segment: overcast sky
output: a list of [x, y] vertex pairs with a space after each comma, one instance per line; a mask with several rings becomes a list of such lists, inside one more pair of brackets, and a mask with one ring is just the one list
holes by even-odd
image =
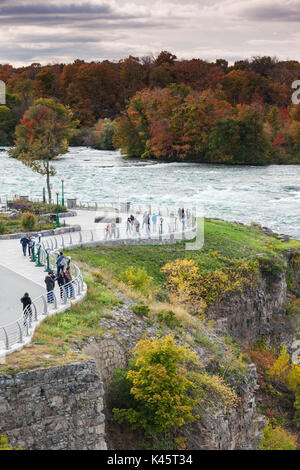
[[267, 55], [276, 56], [281, 59], [300, 59], [300, 0], [120, 0], [49, 0], [45, 1], [27, 0], [0, 0], [0, 63], [10, 63], [16, 65], [30, 64], [35, 61], [44, 64], [60, 61], [66, 63], [78, 58], [88, 60], [117, 60], [131, 55], [140, 56], [156, 54], [162, 50], [167, 50], [176, 54], [178, 58], [200, 58], [210, 60], [225, 58], [230, 62], [255, 55]]

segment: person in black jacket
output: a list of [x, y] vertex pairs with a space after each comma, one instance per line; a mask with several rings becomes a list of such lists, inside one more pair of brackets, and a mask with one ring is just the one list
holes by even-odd
[[58, 285], [60, 286], [60, 296], [62, 300], [64, 296], [64, 288], [63, 286], [68, 283], [68, 280], [64, 272], [65, 271], [60, 271], [60, 273], [58, 277], [57, 278]]
[[56, 279], [53, 272], [49, 272], [45, 278], [45, 281], [47, 293], [47, 299], [48, 303], [53, 303], [54, 301], [54, 296], [53, 291], [55, 287], [55, 281]]
[[31, 307], [32, 301], [27, 292], [25, 292], [23, 297], [20, 299], [23, 305], [24, 321], [24, 323], [25, 327], [29, 320], [29, 324], [31, 323], [32, 319], [32, 311]]

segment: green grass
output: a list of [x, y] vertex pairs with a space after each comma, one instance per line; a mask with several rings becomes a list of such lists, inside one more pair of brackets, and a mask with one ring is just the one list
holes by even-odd
[[203, 273], [211, 271], [224, 266], [226, 262], [211, 256], [211, 252], [218, 251], [221, 255], [230, 259], [246, 258], [264, 253], [268, 255], [276, 256], [289, 247], [300, 247], [300, 241], [292, 240], [287, 243], [283, 243], [274, 237], [268, 237], [256, 228], [217, 220], [205, 220], [205, 245], [201, 250], [193, 251], [185, 251], [185, 242], [180, 242], [174, 245], [124, 246], [100, 246], [93, 248], [78, 248], [69, 253], [72, 257], [93, 267], [103, 269], [119, 279], [127, 268], [132, 265], [135, 269], [145, 268], [156, 286], [161, 286], [164, 281], [164, 277], [160, 268], [168, 262], [183, 258], [194, 259]]

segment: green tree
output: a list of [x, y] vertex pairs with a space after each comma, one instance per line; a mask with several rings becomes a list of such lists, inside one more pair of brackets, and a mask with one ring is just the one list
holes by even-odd
[[46, 176], [49, 204], [51, 200], [50, 176], [55, 175], [55, 169], [50, 163], [60, 155], [68, 152], [68, 139], [71, 134], [71, 130], [76, 126], [77, 122], [72, 121], [72, 113], [70, 109], [52, 99], [39, 99], [25, 112], [21, 121], [16, 130], [16, 142], [14, 147], [10, 152], [11, 156], [18, 159], [34, 171]]

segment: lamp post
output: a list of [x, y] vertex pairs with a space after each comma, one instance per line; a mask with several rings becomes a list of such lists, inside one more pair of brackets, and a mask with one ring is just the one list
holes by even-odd
[[64, 208], [65, 203], [64, 205], [64, 178], [61, 179], [62, 187], [62, 205]]
[[57, 199], [57, 207], [56, 222], [56, 228], [59, 228], [60, 227], [59, 216], [59, 200], [58, 202], [59, 191], [56, 191]]

